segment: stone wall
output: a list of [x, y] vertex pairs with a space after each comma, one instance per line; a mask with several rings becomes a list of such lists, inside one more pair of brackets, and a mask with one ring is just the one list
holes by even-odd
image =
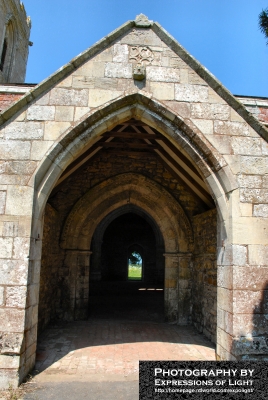
[[194, 255], [192, 292], [193, 306], [192, 318], [194, 326], [199, 330], [197, 331], [204, 333], [208, 338], [216, 343], [217, 312], [217, 238], [216, 234], [217, 228], [217, 214], [215, 209], [193, 217], [193, 224], [195, 244]]
[[6, 39], [7, 47], [5, 54], [5, 59], [4, 64], [0, 72], [0, 83], [10, 82], [19, 83], [24, 82], [28, 57], [29, 36], [30, 36], [31, 23], [30, 19], [26, 14], [23, 3], [18, 0], [0, 0], [0, 59], [1, 59], [4, 46], [4, 42]]

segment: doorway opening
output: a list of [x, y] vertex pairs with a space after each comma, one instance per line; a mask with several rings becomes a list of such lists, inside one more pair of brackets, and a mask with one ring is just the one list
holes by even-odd
[[143, 258], [142, 253], [143, 255], [143, 250], [140, 246], [135, 244], [135, 245], [130, 246], [128, 250], [127, 269], [127, 277], [128, 281], [142, 281], [143, 277]]
[[[133, 212], [125, 212], [124, 214], [114, 218], [109, 216], [112, 220], [107, 226], [97, 229], [93, 237], [92, 246], [91, 273], [89, 296], [89, 315], [95, 317], [108, 317], [138, 320], [164, 320], [164, 261], [162, 244], [158, 243], [154, 230], [155, 228], [149, 220]], [[99, 273], [95, 273], [98, 268]]]

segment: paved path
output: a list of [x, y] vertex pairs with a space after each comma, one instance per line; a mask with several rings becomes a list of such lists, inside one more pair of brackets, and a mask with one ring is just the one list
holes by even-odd
[[41, 334], [38, 346], [36, 368], [38, 372], [34, 379], [37, 388], [34, 392], [24, 396], [24, 400], [71, 400], [76, 399], [99, 400], [138, 400], [138, 366], [139, 360], [215, 360], [215, 348], [203, 335], [199, 335], [192, 327], [182, 327], [161, 322], [138, 321], [92, 318], [87, 321], [63, 324], [48, 328]]

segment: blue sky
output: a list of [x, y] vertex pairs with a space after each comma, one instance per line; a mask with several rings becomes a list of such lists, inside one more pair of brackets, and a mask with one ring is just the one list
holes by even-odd
[[258, 16], [261, 10], [268, 7], [268, 0], [114, 0], [23, 0], [26, 10], [32, 21], [31, 41], [35, 44], [30, 50], [26, 83], [38, 83], [47, 77], [97, 41], [127, 21], [135, 18], [137, 14], [143, 13], [151, 19], [160, 23], [177, 41], [211, 72], [234, 94], [268, 97], [268, 49], [264, 36], [258, 28]]

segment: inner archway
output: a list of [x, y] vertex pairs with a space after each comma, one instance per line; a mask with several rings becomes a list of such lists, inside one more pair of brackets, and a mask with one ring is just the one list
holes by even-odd
[[[123, 207], [108, 215], [97, 228], [92, 239], [91, 274], [89, 286], [89, 315], [110, 318], [117, 318], [143, 320], [164, 320], [164, 276], [165, 262], [163, 254], [163, 239], [155, 223], [142, 211], [135, 207]], [[129, 257], [134, 253], [140, 266], [134, 268], [134, 276], [129, 277]], [[140, 268], [142, 272], [138, 278], [136, 270]], [[135, 209], [139, 214], [134, 213]]]

